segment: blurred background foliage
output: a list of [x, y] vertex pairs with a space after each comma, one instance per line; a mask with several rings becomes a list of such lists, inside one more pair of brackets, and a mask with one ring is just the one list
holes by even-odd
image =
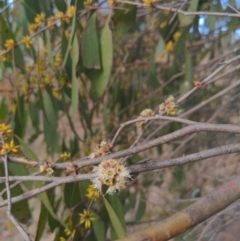
[[[235, 62], [214, 75], [202, 86], [203, 81], [228, 60], [239, 54], [239, 17], [233, 17], [224, 13], [238, 14], [239, 1], [155, 1], [147, 0], [143, 2], [127, 1], [87, 1], [44, 0], [40, 1], [22, 0], [11, 2], [5, 0], [0, 3], [0, 122], [8, 124], [14, 129], [14, 142], [22, 146], [20, 154], [34, 160], [46, 160], [56, 162], [78, 159], [90, 154], [96, 145], [103, 140], [110, 141], [121, 123], [137, 117], [143, 109], [149, 108], [157, 112], [159, 105], [171, 95], [177, 100], [196, 86], [198, 90], [182, 100], [179, 106], [182, 110], [181, 116], [197, 121], [219, 123], [238, 123], [239, 110], [239, 85], [237, 81], [239, 74], [239, 64]], [[118, 194], [96, 198], [89, 181], [65, 185], [38, 196], [42, 202], [30, 209], [28, 200], [14, 204], [13, 212], [19, 221], [30, 227], [34, 221], [33, 212], [40, 209], [35, 228], [27, 230], [37, 240], [41, 240], [42, 236], [51, 231], [53, 240], [82, 240], [101, 241], [107, 239], [114, 240], [125, 235], [126, 229], [134, 230], [147, 223], [164, 218], [186, 206], [202, 194], [215, 187], [212, 183], [202, 188], [209, 180], [206, 175], [212, 176], [214, 171], [206, 161], [199, 164], [190, 164], [183, 167], [171, 168], [158, 172], [141, 174], [133, 178], [127, 189]], [[135, 163], [151, 155], [162, 159], [177, 156], [233, 141], [235, 137], [225, 134], [209, 136], [203, 133], [135, 155], [128, 159], [128, 163]], [[138, 143], [144, 142], [180, 128], [183, 124], [154, 122], [148, 125]], [[114, 147], [115, 151], [129, 147], [135, 140], [138, 134], [135, 126], [130, 126], [123, 131]], [[22, 166], [10, 164], [11, 175], [26, 175], [36, 172], [36, 168], [29, 169]], [[14, 196], [39, 185], [39, 183], [25, 182], [11, 189]], [[199, 11], [203, 13], [186, 16], [169, 9], [183, 9], [188, 13]], [[183, 240], [193, 240], [200, 232], [196, 229]], [[217, 15], [204, 15], [204, 11], [220, 13]], [[219, 161], [219, 169], [227, 163]], [[92, 168], [84, 168], [81, 172], [89, 172]], [[65, 175], [56, 171], [55, 176]], [[1, 176], [5, 175], [1, 164]], [[182, 203], [180, 199], [190, 199]]]

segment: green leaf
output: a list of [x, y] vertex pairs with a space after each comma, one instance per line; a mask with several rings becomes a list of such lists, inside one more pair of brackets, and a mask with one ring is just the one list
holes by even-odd
[[41, 209], [38, 221], [37, 225], [38, 223], [36, 234], [35, 241], [40, 241], [45, 229], [46, 224], [48, 219], [48, 212], [45, 206], [41, 203]]
[[47, 28], [47, 30], [45, 30], [46, 38], [47, 51], [48, 59], [52, 69], [55, 71], [56, 71], [55, 68], [53, 57], [52, 51], [51, 40], [50, 32]]
[[141, 190], [140, 195], [141, 195], [139, 205], [138, 204], [138, 209], [136, 215], [136, 220], [140, 220], [144, 214], [146, 209], [146, 203], [144, 194]]
[[14, 129], [14, 133], [18, 136], [22, 138], [24, 137], [26, 127], [27, 123], [27, 111], [25, 109], [25, 103], [24, 96], [22, 95], [20, 96], [18, 92], [17, 105], [17, 107], [14, 118], [14, 123], [15, 125]]
[[71, 26], [70, 37], [67, 44], [67, 45], [66, 49], [64, 45], [62, 48], [62, 51], [64, 47], [64, 52], [65, 50], [64, 55], [63, 61], [61, 66], [62, 70], [65, 66], [67, 62], [68, 56], [70, 49], [74, 34], [75, 34], [76, 18], [76, 13], [75, 13], [72, 19]]
[[121, 36], [122, 35], [126, 33], [134, 24], [135, 23], [137, 10], [136, 5], [130, 4], [123, 4], [122, 9], [117, 9], [114, 14], [112, 19], [114, 23], [115, 27], [114, 28], [114, 32], [115, 32]]
[[66, 2], [63, 0], [55, 0], [55, 4], [59, 11], [66, 12], [67, 8]]
[[99, 46], [99, 37], [97, 33], [97, 29], [96, 14], [94, 13], [89, 19], [83, 35], [82, 46], [82, 59], [84, 67], [88, 68], [89, 69], [100, 69], [101, 67], [101, 62]]
[[52, 14], [53, 16], [53, 10], [52, 3], [53, 5], [52, 1], [39, 1], [40, 5], [42, 9], [42, 13], [43, 11], [46, 19], [47, 18], [51, 16]]
[[66, 184], [64, 188], [64, 198], [65, 204], [69, 209], [76, 205], [77, 204], [81, 201], [81, 196], [79, 187], [79, 183], [68, 183], [70, 184]]
[[[21, 201], [16, 203], [12, 205], [12, 213], [16, 219], [22, 223], [26, 223], [25, 224], [31, 219], [31, 212], [28, 204], [28, 200], [23, 200]], [[21, 187], [22, 186], [17, 186], [13, 188], [11, 188], [11, 195], [14, 196], [18, 196], [23, 194], [24, 193]]]
[[106, 88], [110, 78], [111, 71], [113, 59], [113, 50], [112, 37], [112, 33], [109, 27], [110, 14], [102, 32], [100, 40], [101, 54], [102, 70], [100, 71], [94, 71], [91, 75], [90, 73], [90, 78], [92, 82], [92, 87], [95, 95], [98, 97], [102, 96]]
[[8, 108], [6, 103], [5, 98], [1, 100], [0, 107], [0, 120], [3, 120], [8, 114]]
[[126, 214], [130, 209], [134, 208], [136, 201], [136, 193], [133, 193], [129, 195], [125, 198], [127, 201], [127, 203], [124, 203], [123, 208], [124, 214]]
[[45, 91], [43, 97], [43, 102], [44, 118], [43, 122], [44, 126], [44, 136], [47, 147], [49, 152], [53, 154], [54, 152], [59, 150], [59, 145], [58, 143], [59, 137], [57, 129], [57, 118], [53, 104], [51, 99], [47, 91]]
[[155, 61], [157, 61], [159, 57], [163, 55], [164, 53], [165, 46], [165, 42], [162, 36], [160, 35], [156, 49], [154, 57]]
[[39, 115], [39, 109], [37, 103], [31, 102], [29, 104], [29, 115], [32, 121], [32, 125], [35, 130], [38, 130], [39, 128], [40, 122], [39, 118], [40, 120]]
[[104, 223], [97, 214], [94, 213], [94, 217], [95, 219], [92, 224], [93, 226], [93, 230], [96, 237], [97, 241], [101, 241], [105, 240], [105, 234], [106, 230], [105, 229], [105, 225]]
[[112, 195], [108, 195], [106, 198], [114, 210], [117, 216], [121, 223], [123, 228], [125, 229], [125, 225], [124, 212], [121, 201], [120, 200], [119, 196], [116, 193]]
[[[10, 23], [6, 22], [2, 15], [0, 13], [0, 29], [1, 37], [2, 47], [4, 50], [4, 45], [6, 40], [11, 39], [13, 39], [16, 44], [16, 40], [14, 35], [11, 29]], [[14, 54], [13, 57], [14, 57], [14, 61], [16, 66], [17, 67], [23, 70], [25, 67], [25, 62], [23, 56], [23, 55], [20, 48], [18, 47], [12, 50]], [[12, 57], [12, 54], [8, 55]]]
[[180, 89], [180, 93], [183, 94], [189, 91], [193, 84], [191, 83], [193, 83], [192, 66], [192, 62], [191, 57], [189, 52], [186, 47], [185, 52], [185, 75], [184, 82], [181, 84]]
[[73, 119], [75, 119], [78, 107], [78, 81], [76, 75], [76, 67], [78, 62], [79, 56], [79, 46], [76, 34], [74, 34], [73, 40], [72, 53], [71, 51], [72, 63], [72, 85], [71, 96], [71, 100], [73, 115]]
[[38, 157], [37, 156], [25, 143], [20, 137], [16, 136], [16, 138], [21, 146], [22, 150], [23, 148], [24, 155], [28, 158], [32, 160], [38, 161]]
[[39, 2], [37, 1], [28, 0], [24, 0], [23, 4], [25, 9], [25, 13], [29, 21], [30, 22], [34, 22], [34, 19], [36, 15], [41, 13], [41, 8], [40, 10]]
[[105, 197], [103, 197], [104, 203], [106, 208], [112, 225], [118, 237], [118, 238], [122, 238], [125, 237], [125, 231], [117, 215], [112, 207]]
[[87, 189], [89, 186], [89, 185], [93, 184], [88, 180], [83, 181], [79, 182], [79, 186], [80, 190], [81, 198], [84, 199], [86, 194]]
[[[48, 212], [50, 215], [64, 226], [66, 225], [62, 222], [62, 220], [55, 214], [57, 213], [55, 213], [50, 201], [46, 192], [42, 192], [44, 193], [41, 193], [38, 195], [41, 200], [41, 201], [46, 208]], [[38, 184], [40, 185], [42, 184]], [[39, 187], [41, 186], [37, 186]]]
[[[189, 26], [193, 21], [196, 15], [194, 15], [184, 16], [183, 14], [179, 13], [178, 15], [180, 23], [180, 26], [183, 27]], [[199, 0], [194, 0], [190, 1], [190, 4], [188, 8], [187, 12], [193, 12], [197, 11], [198, 6], [199, 2]]]

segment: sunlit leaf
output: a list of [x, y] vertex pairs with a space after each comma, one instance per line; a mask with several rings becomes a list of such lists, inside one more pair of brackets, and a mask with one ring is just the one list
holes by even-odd
[[73, 38], [73, 44], [71, 53], [72, 61], [72, 85], [71, 100], [73, 115], [73, 120], [76, 116], [76, 115], [78, 107], [78, 92], [79, 94], [78, 80], [76, 74], [76, 67], [78, 62], [79, 56], [79, 45], [76, 34], [75, 34]]
[[42, 203], [41, 205], [41, 209], [39, 217], [37, 224], [37, 229], [36, 234], [35, 241], [40, 241], [44, 232], [46, 224], [47, 224], [48, 211], [44, 205]]
[[89, 19], [83, 35], [82, 46], [82, 59], [84, 67], [88, 68], [89, 69], [100, 69], [101, 67], [101, 62], [99, 44], [99, 37], [97, 31], [97, 25], [96, 14], [94, 13]]
[[184, 80], [181, 85], [180, 90], [181, 94], [183, 94], [189, 91], [193, 85], [193, 79], [192, 66], [192, 62], [190, 54], [186, 48], [185, 53], [185, 76]]
[[59, 146], [58, 141], [59, 137], [57, 129], [57, 118], [55, 110], [51, 99], [46, 90], [43, 95], [43, 102], [44, 114], [43, 118], [44, 130], [44, 138], [47, 145], [48, 150], [50, 153], [54, 153], [54, 152], [59, 150]]
[[112, 33], [109, 27], [109, 25], [110, 15], [109, 17], [102, 32], [100, 40], [101, 54], [102, 70], [100, 71], [94, 71], [91, 75], [90, 73], [90, 77], [92, 84], [92, 86], [94, 93], [98, 97], [102, 96], [107, 86], [110, 79], [111, 70], [112, 66], [113, 56], [112, 34]]
[[[183, 14], [179, 13], [178, 16], [179, 17], [180, 25], [181, 27], [185, 27], [191, 24], [193, 21], [196, 15], [191, 14], [193, 15], [184, 16]], [[195, 12], [197, 10], [199, 2], [199, 0], [193, 0], [189, 2], [191, 3], [190, 4], [188, 8], [187, 12]]]
[[111, 221], [111, 223], [118, 237], [119, 238], [123, 238], [125, 236], [125, 232], [123, 227], [116, 213], [113, 208], [107, 200], [107, 199], [103, 197], [104, 203], [108, 213], [109, 217]]
[[93, 229], [95, 236], [97, 240], [97, 241], [101, 241], [105, 239], [105, 234], [106, 230], [105, 229], [105, 225], [104, 223], [97, 214], [94, 213], [94, 217], [95, 219], [92, 224], [93, 225]]

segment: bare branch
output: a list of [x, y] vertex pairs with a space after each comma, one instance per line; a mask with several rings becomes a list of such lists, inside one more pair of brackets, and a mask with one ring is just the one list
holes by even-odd
[[198, 123], [193, 121], [182, 119], [177, 117], [173, 117], [165, 116], [155, 115], [157, 116], [149, 117], [143, 117], [134, 119], [126, 122], [120, 125], [120, 127], [116, 133], [111, 143], [111, 144], [113, 147], [115, 143], [117, 138], [122, 130], [127, 126], [140, 121], [148, 121], [161, 119], [160, 120], [174, 121], [182, 123], [189, 125]]
[[153, 159], [149, 159], [152, 161], [133, 165], [128, 167], [132, 174], [133, 173], [137, 173], [149, 171], [169, 167], [182, 165], [187, 163], [194, 162], [206, 159], [217, 156], [234, 153], [240, 152], [240, 143], [235, 143], [237, 144], [233, 144], [225, 145], [210, 149], [196, 153], [176, 158], [161, 161]]
[[[190, 16], [197, 15], [195, 16], [204, 15], [213, 16], [217, 16], [224, 17], [222, 16], [233, 17], [239, 17], [240, 15], [239, 13], [221, 12], [199, 11], [185, 11], [180, 9], [162, 5], [154, 4], [153, 3], [153, 8], [160, 10], [167, 10], [181, 14], [183, 14], [185, 16]], [[127, 2], [125, 1], [120, 1], [123, 2]]]
[[[74, 176], [70, 176], [58, 178], [53, 178], [54, 182], [48, 184], [42, 187], [33, 189], [18, 196], [11, 198], [11, 202], [14, 203], [30, 198], [39, 194], [52, 188], [60, 185], [63, 184], [75, 182], [92, 179], [95, 175], [96, 174], [81, 174]], [[5, 201], [0, 202], [0, 207], [6, 206], [7, 204], [7, 200], [3, 200]], [[34, 177], [33, 175], [32, 179], [38, 177]], [[26, 178], [27, 178], [27, 176], [23, 177]], [[13, 178], [14, 180], [14, 177]]]
[[[240, 126], [237, 125], [221, 124], [198, 123], [196, 122], [195, 124], [188, 126], [176, 131], [171, 133], [139, 145], [137, 146], [120, 151], [113, 153], [109, 155], [91, 159], [85, 160], [78, 160], [74, 162], [74, 166], [75, 165], [79, 168], [90, 165], [99, 164], [101, 161], [112, 158], [117, 159], [123, 157], [132, 155], [149, 149], [156, 146], [167, 143], [190, 134], [202, 131], [217, 132], [240, 134]], [[57, 163], [53, 165], [55, 169], [64, 169], [67, 167], [68, 163]]]
[[221, 211], [240, 198], [240, 177], [238, 177], [233, 180], [221, 186], [220, 187], [204, 197], [203, 197], [182, 211], [168, 218], [153, 225], [148, 228], [140, 230], [124, 238], [117, 240], [120, 241], [142, 241], [149, 240], [162, 241], [166, 241], [184, 232], [194, 226], [204, 221], [213, 215]]

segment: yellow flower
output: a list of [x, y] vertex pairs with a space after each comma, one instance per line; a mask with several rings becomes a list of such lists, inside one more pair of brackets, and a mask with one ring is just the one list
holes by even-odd
[[10, 229], [16, 228], [15, 227], [15, 226], [10, 220], [7, 224], [7, 228]]
[[161, 30], [162, 29], [166, 27], [167, 25], [167, 21], [163, 21], [160, 25]]
[[162, 55], [157, 56], [156, 61], [158, 63], [162, 63], [163, 64], [167, 62], [167, 55], [166, 54], [162, 54]]
[[68, 84], [68, 79], [66, 77], [64, 78], [65, 77], [61, 78], [59, 82], [60, 86], [64, 86]]
[[175, 34], [174, 32], [173, 38], [176, 43], [179, 39], [181, 35], [181, 34], [178, 30]]
[[51, 167], [47, 167], [49, 168], [46, 168], [47, 176], [52, 177], [54, 172], [54, 171]]
[[28, 30], [30, 34], [33, 34], [35, 32], [38, 27], [38, 25], [34, 23], [28, 25]]
[[40, 54], [41, 57], [46, 57], [47, 55], [47, 50], [48, 49], [45, 48], [41, 49]]
[[44, 20], [44, 16], [42, 12], [41, 14], [37, 14], [34, 20], [35, 24], [39, 26]]
[[60, 157], [65, 161], [69, 159], [70, 157], [70, 153], [69, 152], [65, 152], [61, 154]]
[[53, 88], [52, 91], [53, 96], [57, 99], [60, 100], [62, 98], [61, 89], [57, 88]]
[[10, 50], [14, 48], [15, 44], [13, 39], [7, 39], [4, 45], [4, 47], [8, 50]]
[[144, 1], [143, 5], [146, 6], [150, 6], [155, 2], [157, 1], [155, 0], [144, 0]]
[[109, 7], [113, 7], [117, 2], [117, 0], [108, 0], [108, 3]]
[[90, 9], [91, 5], [93, 4], [93, 0], [88, 0], [84, 1], [84, 8], [86, 9]]
[[3, 145], [1, 150], [0, 151], [0, 155], [4, 155], [10, 153], [16, 153], [18, 150], [19, 146], [15, 146], [14, 141], [13, 143], [13, 139], [10, 143], [6, 143]]
[[174, 49], [174, 46], [173, 41], [169, 40], [171, 41], [168, 41], [167, 45], [165, 47], [165, 52], [168, 53], [172, 53]]
[[21, 42], [27, 47], [25, 48], [28, 48], [29, 50], [31, 43], [32, 45], [32, 42], [30, 36], [26, 36], [24, 37], [23, 37]]
[[60, 236], [59, 241], [65, 241], [67, 240], [63, 237], [61, 237]]
[[70, 19], [71, 18], [74, 16], [75, 12], [75, 7], [72, 5], [68, 7], [67, 11], [67, 15]]
[[58, 11], [55, 15], [56, 20], [57, 19], [59, 19], [63, 18], [64, 15], [62, 11]]
[[17, 106], [16, 104], [12, 103], [10, 107], [11, 113], [15, 114], [14, 113], [16, 112]]
[[51, 29], [53, 29], [54, 28], [55, 18], [54, 16], [50, 16], [47, 20], [47, 26]]
[[163, 15], [167, 17], [170, 13], [170, 11], [165, 9], [164, 11], [163, 9]]
[[37, 66], [37, 72], [41, 74], [44, 72], [45, 68], [45, 63], [43, 59], [39, 58], [38, 59], [37, 64], [36, 68]]
[[44, 83], [47, 85], [52, 83], [52, 77], [48, 75], [47, 74], [44, 78]]
[[0, 61], [5, 62], [7, 59], [6, 54], [5, 56], [6, 52], [7, 51], [1, 50], [0, 51]]
[[3, 135], [8, 135], [12, 133], [12, 129], [11, 129], [10, 125], [7, 125], [3, 123], [4, 124], [0, 124], [0, 133]]
[[66, 234], [67, 235], [71, 237], [73, 239], [75, 235], [76, 231], [77, 230], [73, 227], [73, 223], [72, 220], [69, 220], [66, 225], [66, 227], [64, 231]]
[[92, 220], [93, 222], [95, 218], [94, 219], [93, 213], [89, 210], [84, 209], [83, 213], [81, 213], [79, 214], [80, 218], [80, 224], [84, 224], [85, 225], [85, 229], [86, 229], [90, 228]]
[[92, 185], [89, 185], [87, 189], [87, 192], [86, 197], [94, 201], [95, 202], [98, 198], [100, 196], [100, 192]]
[[57, 67], [59, 67], [61, 65], [62, 61], [62, 57], [61, 53], [58, 53], [55, 57], [54, 61], [54, 65]]
[[67, 40], [70, 39], [70, 32], [66, 30], [65, 32], [64, 30], [64, 34]]

